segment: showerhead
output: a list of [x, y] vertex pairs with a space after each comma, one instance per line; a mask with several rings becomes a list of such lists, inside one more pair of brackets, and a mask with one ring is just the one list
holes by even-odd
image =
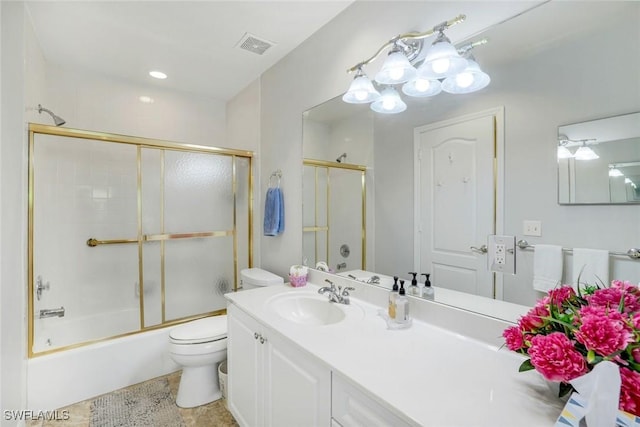
[[341, 163], [342, 161], [342, 160], [346, 159], [347, 155], [348, 154], [344, 153], [340, 155], [336, 160], [336, 162]]
[[39, 104], [38, 105], [38, 112], [41, 114], [43, 111], [49, 114], [50, 114], [53, 119], [56, 126], [60, 126], [65, 124], [66, 122], [65, 120], [60, 117], [56, 115], [51, 111], [43, 107]]

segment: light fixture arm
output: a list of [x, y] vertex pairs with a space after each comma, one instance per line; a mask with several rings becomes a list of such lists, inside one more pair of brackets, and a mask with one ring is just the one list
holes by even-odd
[[411, 32], [398, 35], [391, 39], [380, 47], [374, 55], [367, 59], [360, 62], [347, 70], [348, 73], [351, 73], [374, 61], [382, 52], [399, 41], [410, 40], [420, 40], [429, 37], [438, 32], [442, 32], [444, 30], [464, 21], [466, 19], [466, 15], [462, 14], [450, 20], [443, 22], [424, 32]]
[[488, 43], [488, 39], [484, 38], [470, 43], [468, 43], [456, 48], [458, 52], [461, 56], [463, 56], [476, 47], [481, 46]]

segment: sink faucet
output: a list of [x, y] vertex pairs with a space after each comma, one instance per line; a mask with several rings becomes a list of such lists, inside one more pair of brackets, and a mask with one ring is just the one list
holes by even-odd
[[350, 304], [349, 295], [349, 291], [355, 290], [355, 288], [346, 286], [344, 289], [340, 286], [336, 287], [334, 283], [328, 279], [325, 279], [325, 282], [329, 283], [331, 287], [325, 286], [318, 290], [318, 293], [321, 294], [329, 293], [329, 302], [341, 303], [346, 305]]

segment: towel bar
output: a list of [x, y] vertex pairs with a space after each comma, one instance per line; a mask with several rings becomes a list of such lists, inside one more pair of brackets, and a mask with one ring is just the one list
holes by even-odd
[[[640, 248], [631, 248], [626, 252], [617, 252], [611, 251], [608, 253], [612, 256], [624, 256], [628, 257], [633, 260], [640, 259]], [[530, 245], [527, 240], [522, 239], [517, 241], [516, 245], [517, 245], [519, 249], [523, 250], [528, 249], [534, 250], [536, 245]], [[562, 248], [562, 251], [565, 252], [571, 253], [574, 251], [570, 248]]]

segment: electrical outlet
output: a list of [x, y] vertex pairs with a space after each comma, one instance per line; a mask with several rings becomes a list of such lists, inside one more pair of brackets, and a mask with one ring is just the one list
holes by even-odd
[[541, 221], [537, 220], [524, 220], [523, 223], [523, 234], [526, 236], [538, 236], [538, 237], [542, 235], [541, 228]]
[[490, 271], [513, 274], [515, 274], [515, 236], [508, 236], [490, 235], [488, 238], [488, 242], [487, 246], [488, 250], [487, 254], [488, 258], [488, 267]]

